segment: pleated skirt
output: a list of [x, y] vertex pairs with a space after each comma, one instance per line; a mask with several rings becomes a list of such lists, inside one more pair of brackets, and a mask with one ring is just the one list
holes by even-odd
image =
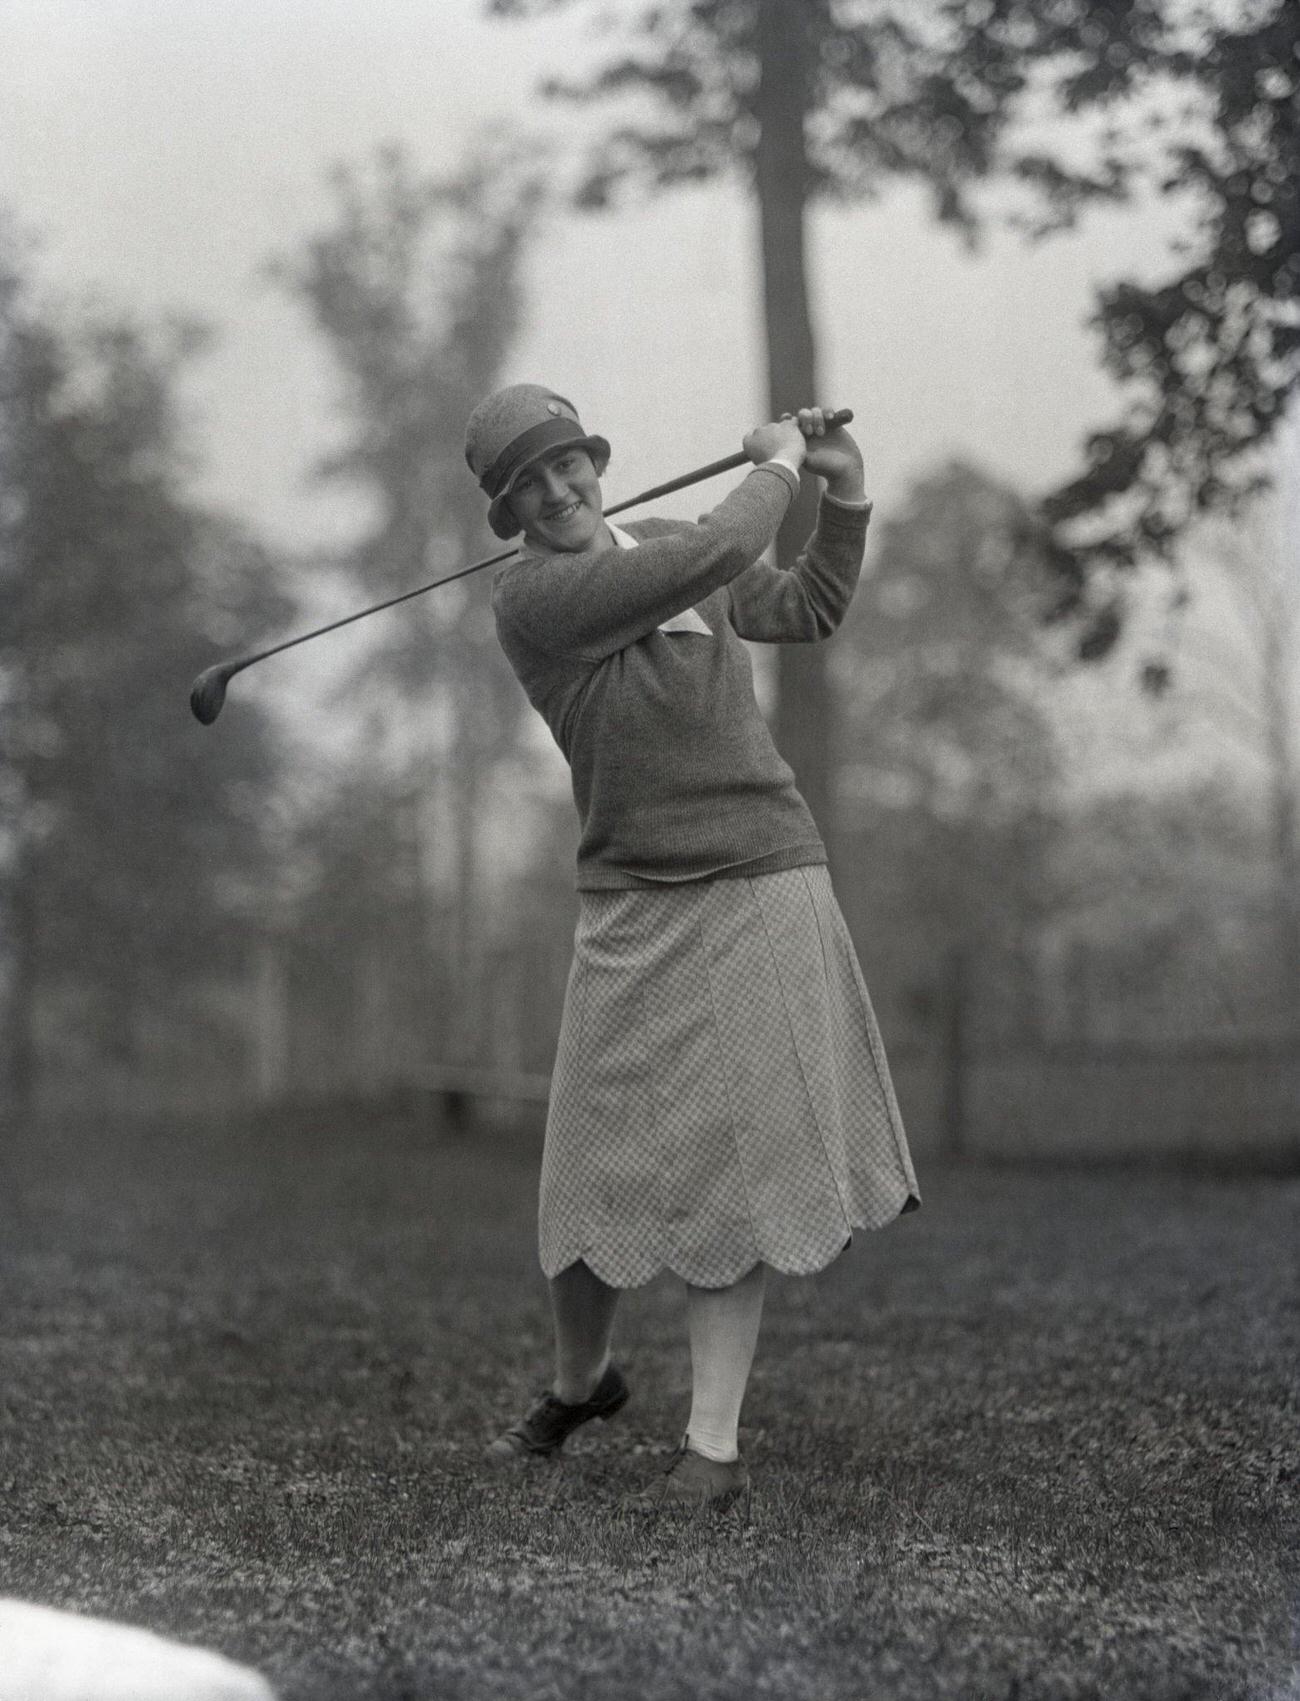
[[539, 1261], [549, 1278], [580, 1258], [613, 1287], [637, 1287], [667, 1268], [696, 1286], [729, 1286], [760, 1260], [785, 1273], [809, 1274], [825, 1267], [845, 1248], [855, 1228], [877, 1229], [921, 1202], [881, 1038], [853, 946], [823, 865], [764, 875], [651, 888], [583, 892], [549, 1103], [539, 1198]]

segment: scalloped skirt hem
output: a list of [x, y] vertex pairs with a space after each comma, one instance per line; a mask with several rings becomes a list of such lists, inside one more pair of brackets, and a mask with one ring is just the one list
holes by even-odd
[[[546, 1279], [552, 1279], [577, 1262], [583, 1262], [605, 1285], [622, 1290], [640, 1288], [667, 1273], [693, 1286], [722, 1289], [738, 1282], [759, 1262], [778, 1274], [793, 1277], [805, 1277], [820, 1274], [851, 1248], [851, 1232], [841, 1244], [824, 1256], [815, 1254], [796, 1264], [757, 1252], [742, 1258], [734, 1270], [723, 1271], [714, 1260], [710, 1263], [705, 1281], [702, 1272], [686, 1267], [683, 1260], [666, 1257], [652, 1268], [629, 1271], [624, 1258], [616, 1249], [608, 1258], [597, 1249], [589, 1248], [564, 1259], [553, 1268], [542, 1268]], [[910, 1194], [899, 1211], [883, 1223], [853, 1225], [854, 1231], [874, 1232], [920, 1207], [920, 1197]]]

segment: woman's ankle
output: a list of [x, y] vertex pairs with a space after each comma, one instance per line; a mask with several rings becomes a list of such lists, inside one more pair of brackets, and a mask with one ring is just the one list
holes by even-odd
[[553, 1388], [554, 1395], [564, 1404], [576, 1405], [584, 1403], [591, 1398], [610, 1365], [610, 1356], [607, 1352], [595, 1370], [568, 1370], [563, 1373], [557, 1372]]

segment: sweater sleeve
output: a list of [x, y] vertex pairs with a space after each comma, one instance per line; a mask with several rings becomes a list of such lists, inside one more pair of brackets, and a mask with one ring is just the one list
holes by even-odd
[[498, 625], [514, 630], [535, 650], [597, 662], [647, 635], [665, 620], [693, 605], [746, 570], [770, 544], [792, 499], [798, 481], [782, 468], [758, 467], [714, 509], [695, 524], [641, 540], [635, 552], [612, 548], [544, 557], [528, 556], [506, 570], [498, 580], [493, 596]]
[[816, 529], [792, 568], [786, 571], [758, 561], [730, 582], [731, 622], [740, 637], [761, 642], [798, 642], [825, 639], [838, 628], [849, 607], [859, 579], [870, 507], [851, 507], [822, 496]]

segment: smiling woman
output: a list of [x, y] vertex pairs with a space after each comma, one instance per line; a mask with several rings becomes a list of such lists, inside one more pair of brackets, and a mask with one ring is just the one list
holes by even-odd
[[[855, 1227], [879, 1228], [920, 1200], [871, 1002], [830, 885], [819, 831], [758, 711], [745, 639], [789, 643], [827, 638], [842, 621], [858, 580], [869, 513], [858, 446], [817, 407], [752, 430], [743, 442], [752, 470], [699, 524], [645, 518], [616, 529], [604, 517], [600, 483], [610, 444], [585, 432], [570, 401], [539, 385], [517, 385], [490, 396], [470, 417], [465, 448], [499, 536], [525, 535], [520, 553], [496, 575], [493, 600], [499, 638], [514, 670], [569, 762], [582, 831], [578, 855], [579, 918], [551, 1093], [539, 1198], [539, 1247], [556, 1321], [556, 1385], [488, 1449], [499, 1463], [555, 1453], [582, 1422], [615, 1415], [630, 1392], [609, 1351], [618, 1293], [669, 1268], [685, 1281], [694, 1388], [687, 1432], [647, 1500], [725, 1505], [748, 1492], [748, 1469], [737, 1447], [738, 1419], [757, 1340], [767, 1268], [804, 1275], [824, 1268], [847, 1246]], [[826, 479], [815, 534], [790, 572], [762, 562], [806, 469]]]
[[[587, 546], [596, 539], [613, 544], [607, 531], [602, 532], [599, 480], [608, 465], [611, 451], [607, 439], [584, 433], [572, 402], [540, 386], [521, 384], [496, 392], [476, 408], [466, 428], [466, 460], [490, 500], [489, 523], [498, 537], [511, 538], [522, 529], [529, 536], [529, 524], [543, 512], [570, 506], [576, 500], [580, 510], [594, 510], [596, 525], [555, 546], [564, 549]], [[564, 482], [579, 466], [573, 452], [580, 450], [586, 475], [581, 496], [575, 497], [569, 484]], [[552, 547], [547, 537], [540, 537], [541, 547], [548, 552]], [[516, 495], [524, 507], [515, 507]]]
[[615, 540], [602, 516], [602, 495], [598, 471], [587, 449], [577, 446], [549, 450], [528, 465], [515, 481], [508, 498], [510, 509], [522, 528], [528, 546], [538, 553], [573, 552], [600, 546], [610, 547]]

